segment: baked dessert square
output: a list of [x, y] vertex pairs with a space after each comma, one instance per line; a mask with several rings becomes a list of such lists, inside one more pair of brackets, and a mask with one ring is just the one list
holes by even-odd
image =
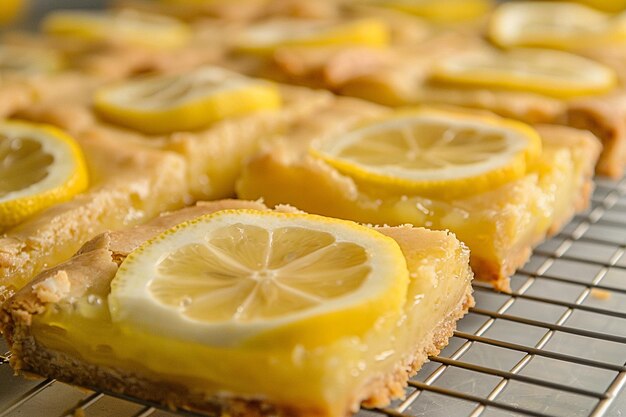
[[[587, 207], [592, 183], [593, 167], [600, 149], [597, 139], [590, 132], [554, 125], [538, 126], [534, 134], [541, 148], [516, 175], [509, 177], [501, 171], [492, 178], [468, 176], [473, 179], [452, 180], [457, 173], [462, 178], [474, 159], [481, 160], [486, 148], [481, 151], [480, 136], [492, 145], [497, 135], [480, 133], [482, 124], [499, 123], [505, 119], [460, 110], [392, 112], [348, 98], [338, 100], [333, 107], [298, 125], [284, 136], [284, 140], [250, 161], [237, 185], [240, 198], [262, 198], [268, 204], [289, 203], [311, 212], [368, 223], [395, 225], [409, 223], [434, 229], [452, 231], [471, 249], [471, 263], [477, 279], [491, 282], [497, 289], [508, 290], [508, 277], [528, 259], [532, 248], [569, 221], [574, 213]], [[454, 174], [437, 176], [438, 168], [466, 164]]]
[[[262, 203], [237, 200], [206, 202], [158, 218], [142, 226], [101, 235], [85, 245], [70, 261], [44, 272], [1, 307], [0, 322], [13, 354], [10, 361], [17, 372], [42, 375], [86, 387], [114, 392], [159, 403], [174, 409], [198, 409], [227, 415], [343, 416], [356, 411], [361, 403], [377, 407], [403, 395], [407, 379], [446, 344], [458, 320], [473, 303], [467, 249], [452, 234], [408, 226], [369, 228], [354, 223], [308, 215], [285, 205], [270, 211]], [[139, 265], [151, 246], [177, 236], [194, 241], [163, 253], [167, 260], [158, 267], [164, 280], [148, 283], [128, 269]], [[159, 311], [151, 324], [132, 323], [136, 314], [119, 319], [118, 313], [125, 314], [144, 302]], [[166, 304], [135, 300], [130, 286], [152, 294]], [[246, 301], [234, 295], [249, 288], [245, 276], [262, 278]], [[184, 254], [190, 249], [197, 264]]]

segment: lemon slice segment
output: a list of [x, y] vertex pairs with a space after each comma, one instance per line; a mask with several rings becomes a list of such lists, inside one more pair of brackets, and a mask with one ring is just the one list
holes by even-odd
[[619, 19], [614, 18], [610, 15], [579, 4], [560, 2], [536, 2], [524, 1], [507, 3], [498, 7], [491, 17], [489, 27], [489, 37], [495, 43], [503, 47], [522, 46], [543, 47], [563, 49], [572, 49], [626, 38], [626, 29]]
[[313, 142], [310, 151], [315, 157], [320, 158], [357, 181], [365, 189], [404, 195], [420, 195], [446, 199], [476, 194], [521, 177], [526, 174], [528, 165], [541, 153], [541, 141], [537, 133], [527, 125], [512, 120], [445, 111], [424, 109], [400, 112], [385, 119], [370, 123], [342, 136]]
[[78, 39], [91, 42], [110, 41], [117, 42], [123, 45], [128, 44], [163, 49], [179, 47], [187, 43], [191, 35], [189, 28], [183, 23], [173, 18], [130, 10], [108, 11], [60, 10], [48, 14], [43, 21], [42, 27], [45, 32], [54, 35]]
[[129, 255], [120, 267], [111, 284], [109, 303], [113, 320], [123, 325], [215, 346], [231, 346], [270, 340], [275, 346], [293, 343], [318, 345], [337, 338], [359, 335], [372, 327], [381, 317], [399, 312], [405, 300], [408, 283], [408, 272], [403, 254], [395, 241], [373, 230], [352, 222], [327, 218], [315, 215], [248, 210], [224, 210], [177, 226], [146, 243]]
[[493, 2], [489, 0], [448, 0], [444, 1], [438, 0], [376, 0], [374, 4], [422, 17], [428, 20], [438, 23], [455, 23], [475, 19], [484, 15], [491, 9]]
[[115, 123], [146, 133], [158, 134], [200, 129], [220, 120], [262, 110], [272, 110], [281, 107], [281, 96], [277, 87], [269, 82], [251, 79], [229, 71], [214, 67], [204, 67], [182, 74], [154, 76], [129, 81], [116, 86], [103, 88], [95, 94], [94, 106], [101, 116]]
[[81, 150], [72, 138], [55, 128], [48, 126], [9, 121], [0, 122], [0, 230], [14, 226], [33, 214], [55, 204], [69, 199], [86, 188], [88, 183], [87, 169]]
[[437, 81], [480, 87], [491, 87], [534, 92], [562, 98], [599, 94], [606, 92], [616, 86], [617, 80], [615, 72], [610, 68], [594, 61], [567, 52], [538, 49], [520, 49], [502, 53], [494, 51], [464, 54], [442, 60], [433, 70], [432, 78]]
[[305, 47], [336, 46], [341, 45], [357, 45], [379, 47], [388, 45], [390, 40], [389, 28], [383, 21], [369, 18], [343, 22], [334, 22], [306, 20], [275, 20], [255, 25], [244, 31], [237, 41], [237, 48], [243, 52], [258, 54], [268, 54], [280, 47], [294, 46]]
[[6, 45], [0, 45], [0, 75], [12, 75], [16, 74], [23, 75], [33, 75], [53, 73], [63, 68], [63, 61], [60, 55], [52, 51], [41, 48]]

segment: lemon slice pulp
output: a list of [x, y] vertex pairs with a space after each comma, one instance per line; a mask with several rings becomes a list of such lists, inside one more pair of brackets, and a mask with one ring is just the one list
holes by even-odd
[[432, 74], [433, 79], [437, 81], [481, 87], [490, 87], [528, 91], [564, 98], [604, 93], [616, 85], [617, 79], [614, 71], [608, 67], [588, 59], [567, 52], [538, 49], [520, 49], [502, 53], [493, 51], [463, 54], [445, 59], [437, 65]]
[[119, 85], [104, 88], [96, 93], [94, 101], [95, 109], [105, 118], [117, 124], [147, 133], [168, 133], [177, 131], [196, 130], [207, 126], [219, 120], [261, 110], [271, 110], [279, 108], [281, 104], [281, 97], [277, 87], [271, 83], [248, 78], [229, 71], [214, 67], [202, 67], [187, 73], [171, 75], [153, 76], [129, 81]]
[[59, 130], [52, 127], [15, 122], [0, 122], [0, 230], [14, 226], [33, 214], [57, 203], [67, 200], [87, 187], [87, 169], [80, 149], [74, 140]]
[[141, 46], [158, 48], [162, 49], [179, 47], [185, 44], [190, 38], [190, 30], [185, 24], [173, 18], [130, 10], [102, 12], [79, 10], [60, 10], [48, 14], [43, 21], [43, 30], [48, 33], [59, 36], [81, 39], [87, 41], [114, 41], [123, 44], [131, 44]]
[[573, 49], [608, 41], [624, 38], [626, 34], [622, 23], [610, 15], [579, 4], [562, 2], [530, 2], [526, 1], [501, 4], [490, 19], [489, 30], [489, 35], [492, 41], [501, 46], [523, 46], [546, 47], [562, 49]]
[[382, 316], [400, 310], [406, 296], [408, 274], [405, 260], [396, 242], [373, 230], [351, 222], [305, 214], [283, 213], [248, 210], [224, 210], [180, 225], [149, 241], [128, 256], [112, 281], [109, 299], [112, 317], [117, 322], [136, 328], [215, 346], [231, 346], [263, 339], [263, 335], [278, 347], [283, 343], [320, 343], [337, 338], [358, 335], [368, 329]]
[[265, 54], [273, 52], [276, 48], [289, 46], [314, 47], [340, 45], [359, 45], [376, 47], [385, 46], [389, 43], [389, 30], [384, 22], [376, 19], [360, 19], [347, 22], [330, 22], [306, 20], [276, 20], [258, 24], [247, 29], [238, 39], [237, 46], [240, 51], [259, 54]]
[[476, 194], [525, 175], [528, 165], [541, 152], [541, 142], [536, 132], [527, 125], [514, 121], [494, 117], [470, 115], [459, 113], [426, 109], [399, 113], [386, 119], [368, 124], [340, 137], [313, 142], [311, 152], [314, 156], [322, 159], [367, 188], [385, 192], [422, 195], [439, 198], [450, 198]]
[[431, 21], [439, 23], [451, 23], [465, 21], [478, 18], [482, 16], [489, 11], [492, 5], [492, 1], [488, 0], [448, 0], [444, 1], [438, 0], [376, 0], [374, 4], [398, 10], [407, 13], [419, 16]]

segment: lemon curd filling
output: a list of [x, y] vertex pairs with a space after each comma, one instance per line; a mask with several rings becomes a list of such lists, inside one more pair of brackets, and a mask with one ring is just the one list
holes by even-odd
[[[376, 384], [398, 372], [407, 369], [414, 360], [423, 356], [433, 341], [447, 337], [450, 328], [437, 337], [436, 328], [463, 314], [457, 309], [472, 302], [467, 298], [472, 274], [468, 267], [469, 254], [466, 248], [447, 233], [408, 228], [376, 228], [397, 243], [406, 261], [405, 273], [408, 277], [399, 291], [398, 308], [390, 308], [378, 313], [375, 320], [365, 325], [355, 320], [321, 321], [316, 327], [301, 321], [279, 326], [252, 337], [218, 342], [197, 339], [192, 333], [174, 335], [171, 330], [156, 331], [153, 327], [136, 325], [137, 315], [118, 320], [119, 311], [109, 301], [116, 290], [110, 290], [108, 285], [93, 286], [90, 292], [80, 297], [48, 305], [46, 313], [33, 317], [32, 332], [40, 345], [81, 359], [91, 364], [123, 370], [134, 375], [147, 375], [156, 380], [179, 384], [191, 390], [213, 395], [262, 400], [330, 416], [343, 416], [349, 410], [355, 410], [361, 400], [374, 395]], [[264, 312], [271, 316], [275, 311], [271, 309]]]

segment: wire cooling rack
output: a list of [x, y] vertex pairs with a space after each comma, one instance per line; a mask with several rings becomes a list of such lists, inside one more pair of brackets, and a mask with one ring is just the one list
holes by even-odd
[[[358, 417], [399, 416], [457, 417], [532, 416], [594, 417], [626, 415], [626, 392], [619, 394], [626, 383], [626, 178], [619, 182], [597, 179], [591, 209], [578, 216], [557, 235], [537, 248], [528, 264], [513, 277], [511, 294], [497, 293], [481, 283], [475, 283], [476, 307], [458, 324], [458, 328], [446, 349], [430, 360], [410, 382], [405, 400], [393, 402], [388, 408], [361, 410]], [[112, 417], [159, 417], [181, 415], [198, 416], [192, 413], [170, 413], [154, 405], [128, 398], [83, 390], [50, 380], [29, 380], [12, 376], [7, 354], [0, 354], [0, 417], [63, 416]], [[0, 345], [0, 352], [6, 351], [6, 345]]]

